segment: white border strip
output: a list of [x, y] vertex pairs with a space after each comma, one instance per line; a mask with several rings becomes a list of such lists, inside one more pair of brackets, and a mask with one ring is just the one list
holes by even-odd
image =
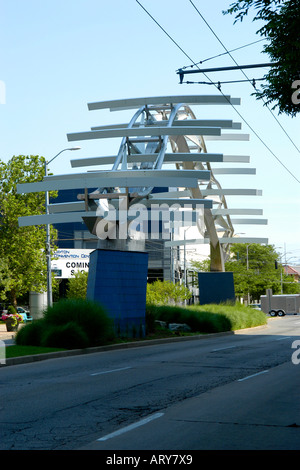
[[243, 379], [238, 379], [239, 382], [243, 381], [256, 376], [263, 374], [268, 372], [270, 370], [265, 370], [261, 372], [258, 372], [258, 373], [242, 378]]
[[97, 439], [97, 441], [105, 441], [112, 438], [132, 430], [143, 425], [144, 425], [153, 420], [159, 418], [165, 414], [163, 413], [156, 413], [148, 417], [130, 425], [123, 428], [119, 430], [105, 436], [101, 438]]
[[111, 370], [98, 372], [90, 374], [92, 376], [94, 376], [106, 374], [120, 371], [131, 369], [131, 367], [129, 366], [127, 367], [125, 367]]

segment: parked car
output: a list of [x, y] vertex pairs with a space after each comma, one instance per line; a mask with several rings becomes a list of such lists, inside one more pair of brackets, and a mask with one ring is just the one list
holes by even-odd
[[17, 307], [17, 313], [22, 316], [24, 322], [29, 321], [33, 320], [32, 319], [31, 315], [30, 317], [30, 313], [27, 309], [26, 311], [23, 307]]
[[257, 310], [261, 310], [261, 304], [256, 304], [258, 303], [254, 304], [249, 304], [250, 307]]

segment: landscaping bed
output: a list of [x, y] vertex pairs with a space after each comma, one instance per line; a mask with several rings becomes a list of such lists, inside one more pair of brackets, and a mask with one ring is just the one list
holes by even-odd
[[[6, 348], [6, 357], [8, 358], [47, 353], [65, 350], [79, 349], [130, 342], [152, 340], [182, 336], [192, 336], [213, 333], [218, 333], [259, 326], [267, 324], [267, 317], [265, 313], [244, 306], [238, 303], [234, 305], [220, 304], [181, 306], [161, 306], [147, 305], [146, 312], [146, 334], [142, 337], [118, 337], [113, 331], [111, 322], [102, 307], [88, 301], [69, 300], [58, 303], [46, 312], [44, 318], [23, 326], [15, 338], [17, 344]], [[169, 328], [171, 324], [185, 325], [189, 328], [173, 330]]]

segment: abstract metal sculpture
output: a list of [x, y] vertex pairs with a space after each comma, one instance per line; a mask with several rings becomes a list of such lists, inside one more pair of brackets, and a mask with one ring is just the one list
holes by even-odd
[[[70, 161], [73, 168], [113, 164], [111, 170], [96, 170], [80, 173], [45, 177], [41, 182], [19, 184], [17, 188], [18, 193], [85, 188], [84, 194], [79, 194], [77, 202], [49, 205], [50, 214], [24, 217], [19, 218], [19, 226], [72, 222], [83, 220], [91, 232], [95, 234], [100, 221], [107, 216], [107, 205], [118, 210], [120, 205], [128, 210], [136, 204], [141, 203], [151, 210], [151, 204], [177, 205], [192, 210], [201, 205], [204, 209], [204, 227], [197, 220], [199, 232], [202, 238], [195, 240], [169, 240], [164, 243], [168, 247], [201, 241], [210, 244], [211, 264], [211, 271], [224, 272], [224, 263], [231, 244], [237, 242], [248, 242], [267, 243], [268, 239], [260, 238], [234, 239], [234, 223], [258, 224], [267, 222], [263, 219], [233, 219], [231, 215], [262, 215], [262, 210], [228, 208], [225, 195], [260, 195], [261, 191], [250, 189], [223, 189], [215, 176], [222, 173], [243, 174], [255, 174], [255, 169], [243, 169], [213, 168], [214, 162], [248, 162], [250, 157], [208, 153], [206, 143], [210, 140], [248, 140], [248, 135], [236, 133], [231, 134], [223, 133], [223, 129], [240, 130], [240, 124], [227, 120], [217, 120], [197, 119], [190, 106], [207, 106], [240, 105], [240, 100], [229, 96], [201, 95], [193, 96], [171, 96], [140, 98], [97, 102], [88, 104], [89, 110], [98, 110], [108, 108], [112, 111], [137, 109], [129, 123], [94, 127], [88, 132], [67, 134], [68, 141], [77, 141], [93, 139], [122, 138], [118, 154], [114, 156], [89, 157]], [[168, 192], [162, 190], [158, 193], [156, 188], [169, 188]], [[119, 218], [111, 224], [121, 226]], [[122, 244], [125, 248], [127, 240]]]

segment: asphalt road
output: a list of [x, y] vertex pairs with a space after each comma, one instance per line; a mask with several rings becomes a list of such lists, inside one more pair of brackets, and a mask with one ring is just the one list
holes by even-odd
[[203, 339], [111, 351], [0, 368], [0, 420], [1, 432], [0, 449], [49, 450], [95, 449], [102, 450], [132, 449], [163, 450], [224, 449], [228, 450], [247, 449], [287, 449], [300, 450], [300, 408], [298, 396], [300, 381], [300, 364], [292, 363], [292, 356], [298, 360], [297, 349], [292, 348], [293, 342], [300, 339], [300, 316], [287, 316], [279, 319], [270, 320], [267, 328], [249, 330], [231, 335], [207, 337]]

